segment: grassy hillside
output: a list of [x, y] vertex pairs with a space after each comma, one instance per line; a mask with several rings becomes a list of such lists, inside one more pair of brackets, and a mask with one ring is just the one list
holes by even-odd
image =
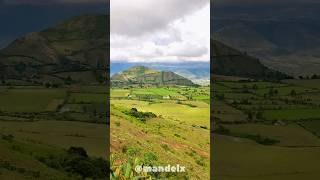
[[122, 72], [116, 74], [111, 77], [111, 85], [114, 86], [143, 86], [141, 85], [147, 86], [145, 85], [156, 86], [176, 85], [183, 86], [196, 86], [192, 81], [172, 72], [168, 71], [159, 71], [149, 68], [142, 66], [134, 66]]
[[[111, 165], [114, 172], [118, 172], [117, 177], [125, 177], [125, 172], [132, 172], [131, 178], [140, 176], [145, 177], [176, 179], [208, 179], [210, 170], [210, 139], [209, 135], [210, 129], [210, 104], [209, 87], [184, 87], [180, 86], [158, 87], [153, 87], [143, 86], [145, 87], [117, 88], [111, 88], [111, 118], [110, 120], [111, 150], [113, 162]], [[160, 165], [165, 166], [169, 164], [174, 165], [179, 164], [186, 167], [186, 173], [157, 173], [137, 174], [134, 170], [135, 165], [142, 165]]]
[[0, 178], [3, 179], [55, 179], [71, 179], [100, 178], [106, 177], [107, 166], [107, 162], [100, 158], [92, 158], [88, 157], [83, 149], [74, 147], [67, 149], [61, 149], [30, 139], [25, 139], [17, 138], [10, 134], [4, 134], [1, 132], [0, 149], [1, 154], [0, 159]]
[[262, 6], [255, 4], [249, 5], [245, 3], [236, 5], [221, 6], [217, 5], [212, 8], [212, 16], [211, 20], [213, 25], [211, 29], [212, 38], [256, 57], [261, 58], [264, 64], [269, 67], [293, 76], [306, 75], [312, 76], [314, 74], [318, 74], [319, 70], [319, 60], [320, 24], [316, 20], [318, 17], [319, 5], [307, 2], [296, 3], [294, 2], [289, 4], [278, 4], [274, 6], [265, 4]]
[[[109, 55], [108, 34], [107, 30], [108, 20], [108, 15], [85, 15], [72, 18], [45, 30], [38, 32], [31, 33], [14, 41], [5, 48], [0, 51], [0, 70], [1, 68], [0, 78], [3, 84], [15, 84], [12, 80], [18, 80], [29, 85], [31, 84], [36, 85], [48, 83], [49, 84], [60, 85], [76, 83], [91, 84], [105, 82], [105, 72]], [[84, 74], [80, 79], [78, 73]]]
[[220, 42], [215, 40], [211, 40], [211, 54], [213, 66], [212, 72], [219, 75], [233, 76], [248, 77], [248, 78], [261, 79], [277, 80], [281, 79], [288, 78], [288, 76], [284, 74], [277, 71], [272, 70], [263, 65], [258, 59], [248, 55], [230, 47]]
[[107, 110], [107, 102], [108, 90], [105, 85], [107, 64], [109, 58], [108, 35], [107, 28], [109, 18], [105, 15], [85, 15], [72, 18], [40, 32], [34, 32], [16, 40], [0, 51], [0, 166], [0, 179], [105, 179], [109, 176], [108, 172], [107, 153], [106, 148], [108, 143]]

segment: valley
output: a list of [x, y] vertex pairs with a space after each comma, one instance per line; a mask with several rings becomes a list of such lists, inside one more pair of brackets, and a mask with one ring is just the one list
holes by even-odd
[[271, 82], [258, 80], [233, 78], [229, 77], [225, 79], [216, 79], [213, 85], [213, 107], [212, 111], [214, 124], [213, 131], [214, 140], [212, 145], [214, 154], [213, 157], [215, 170], [214, 178], [230, 180], [237, 179], [280, 179], [319, 179], [319, 168], [315, 165], [319, 162], [320, 142], [318, 127], [320, 115], [319, 86], [319, 80], [299, 80], [291, 79]]
[[[166, 78], [161, 78], [157, 76], [144, 76], [150, 72], [155, 73], [155, 71], [147, 68], [138, 66], [130, 68], [111, 77], [111, 83], [114, 85], [113, 80], [119, 81], [120, 77], [130, 83], [123, 87], [124, 81], [120, 86], [112, 86], [111, 91], [110, 137], [111, 143], [111, 153], [114, 160], [110, 167], [116, 172], [121, 172], [118, 174], [115, 173], [115, 178], [125, 177], [125, 170], [136, 165], [151, 165], [156, 166], [161, 165], [165, 166], [169, 164], [174, 165], [179, 164], [186, 167], [187, 173], [156, 173], [140, 174], [133, 171], [130, 178], [139, 176], [146, 177], [176, 179], [208, 179], [210, 170], [210, 87], [191, 84], [190, 81], [169, 72], [170, 76]], [[157, 79], [148, 81], [143, 79], [150, 77]], [[139, 82], [134, 82], [136, 78]]]
[[19, 38], [0, 50], [0, 144], [1, 148], [0, 167], [0, 179], [103, 179], [109, 176], [107, 148], [108, 144], [107, 102], [109, 91], [106, 85], [108, 52], [108, 33], [106, 28], [108, 24], [108, 15], [83, 15], [70, 18], [39, 32], [33, 32]]
[[[21, 168], [26, 170], [17, 172], [13, 169], [9, 169], [2, 171], [6, 167], [1, 166], [1, 175], [8, 178], [36, 176], [41, 179], [46, 179], [47, 171], [55, 173], [52, 177], [60, 175], [62, 176], [56, 179], [80, 179], [82, 173], [78, 169], [73, 172], [65, 168], [64, 159], [60, 154], [64, 154], [69, 157], [68, 150], [73, 147], [83, 148], [90, 158], [96, 159], [106, 165], [97, 165], [97, 168], [103, 168], [100, 170], [89, 172], [81, 177], [90, 177], [97, 176], [92, 173], [100, 173], [99, 177], [106, 176], [107, 160], [106, 151], [108, 135], [106, 132], [107, 127], [106, 122], [107, 115], [105, 110], [107, 107], [106, 103], [107, 93], [105, 86], [72, 86], [61, 88], [49, 88], [38, 86], [0, 86], [0, 132], [2, 139], [0, 144], [3, 151], [2, 156], [17, 156], [15, 160], [6, 159], [7, 165], [20, 167], [22, 162], [31, 163], [31, 166], [22, 166]], [[56, 165], [48, 164], [49, 163], [38, 158], [50, 158], [50, 156]], [[28, 169], [33, 169], [37, 170], [37, 166], [43, 167], [34, 174], [28, 174]], [[11, 137], [8, 141], [6, 137]], [[44, 156], [39, 157], [42, 153]], [[29, 152], [34, 151], [35, 154]]]

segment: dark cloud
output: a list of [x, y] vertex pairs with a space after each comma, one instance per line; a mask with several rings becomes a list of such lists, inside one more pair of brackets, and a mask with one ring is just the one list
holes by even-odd
[[[76, 4], [70, 3], [59, 3], [40, 5], [42, 4], [31, 4], [30, 5], [31, 1], [24, 1], [30, 4], [4, 4], [4, 1], [0, 1], [0, 48], [7, 46], [10, 42], [31, 32], [36, 32], [45, 29], [54, 25], [60, 22], [75, 16], [86, 14], [108, 14], [109, 12], [108, 4], [94, 3], [80, 3]], [[48, 0], [41, 2], [50, 2]]]
[[110, 1], [108, 0], [0, 0], [0, 1], [2, 4], [13, 5], [19, 5], [23, 4], [38, 5], [55, 4], [88, 4], [103, 3], [107, 3]]
[[270, 5], [275, 4], [273, 5], [282, 4], [287, 4], [300, 3], [304, 4], [311, 3], [320, 3], [319, 0], [211, 0], [212, 5], [216, 4], [217, 5], [239, 5], [244, 4], [249, 5], [247, 4], [257, 5], [261, 4], [262, 5]]

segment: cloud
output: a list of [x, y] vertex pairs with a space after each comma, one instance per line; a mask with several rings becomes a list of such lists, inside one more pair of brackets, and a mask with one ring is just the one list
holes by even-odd
[[310, 3], [319, 3], [319, 1], [317, 0], [211, 0], [211, 4], [214, 6], [215, 5], [225, 5], [223, 4], [230, 5], [241, 5], [246, 4], [257, 5], [262, 4], [260, 5], [267, 4], [273, 4], [275, 5], [280, 4], [284, 4], [301, 3], [305, 4]]
[[146, 32], [151, 32], [160, 30], [167, 27], [169, 23], [184, 16], [193, 12], [203, 7], [209, 3], [209, 0], [196, 0], [198, 1], [190, 0], [127, 0], [115, 0], [111, 2], [110, 6], [111, 12], [111, 32], [113, 33], [131, 35], [140, 35]]
[[90, 4], [99, 3], [107, 3], [110, 1], [108, 0], [0, 0], [0, 4], [1, 3], [9, 5], [18, 5], [23, 4], [38, 5], [55, 4], [77, 4], [92, 3]]
[[110, 39], [111, 47], [111, 61], [144, 62], [157, 62], [161, 61], [165, 62], [188, 61], [209, 61], [210, 57], [210, 0], [180, 0], [127, 0], [119, 0], [115, 1], [111, 1], [110, 7], [111, 11], [111, 35]]

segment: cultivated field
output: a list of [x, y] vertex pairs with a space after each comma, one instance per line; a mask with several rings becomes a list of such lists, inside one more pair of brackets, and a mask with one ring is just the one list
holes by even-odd
[[265, 180], [270, 179], [274, 180], [289, 179], [295, 180], [302, 179], [320, 179], [318, 166], [320, 149], [320, 100], [319, 96], [320, 89], [317, 80], [288, 80], [281, 82], [268, 82], [244, 80], [234, 81], [220, 79], [215, 82], [213, 94], [214, 98], [213, 113], [215, 126], [214, 127], [214, 135], [215, 141], [213, 142], [215, 178], [225, 180]]
[[40, 86], [0, 86], [0, 155], [0, 179], [70, 179], [99, 178], [108, 176], [106, 171], [107, 165], [107, 146], [108, 142], [106, 105], [107, 93], [106, 86], [70, 86], [62, 88], [48, 88]]
[[156, 178], [162, 178], [181, 179], [185, 178], [194, 179], [208, 179], [210, 170], [210, 122], [209, 87], [144, 87], [142, 88], [133, 88], [119, 89], [115, 88], [111, 89], [111, 120], [110, 124], [111, 132], [111, 150], [114, 161], [113, 166], [114, 170], [119, 169], [126, 169], [130, 164], [134, 165], [134, 160], [146, 165], [160, 165], [165, 166], [169, 164], [174, 165], [179, 164], [186, 167], [187, 173], [170, 173], [150, 174], [144, 175]]

